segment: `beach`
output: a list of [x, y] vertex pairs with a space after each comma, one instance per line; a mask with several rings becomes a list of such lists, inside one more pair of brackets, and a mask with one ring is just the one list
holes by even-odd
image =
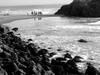
[[[84, 51], [86, 52], [85, 55], [81, 55], [81, 52], [80, 55], [74, 54], [80, 51], [81, 50], [77, 51], [79, 48], [77, 42], [76, 44], [72, 42], [73, 43], [69, 42], [71, 43], [68, 42], [67, 48], [69, 49], [65, 50], [60, 47], [57, 49], [53, 49], [51, 45], [49, 48], [49, 49], [47, 49], [46, 48], [47, 44], [45, 44], [46, 43], [50, 43], [48, 44], [52, 43], [47, 41], [51, 39], [50, 38], [46, 40], [44, 37], [45, 42], [44, 43], [45, 45], [44, 49], [42, 45], [41, 48], [38, 43], [38, 45], [34, 42], [32, 42], [32, 39], [28, 38], [26, 40], [22, 38], [17, 36], [14, 32], [9, 31], [6, 33], [4, 33], [4, 30], [1, 26], [0, 28], [0, 50], [1, 64], [2, 64], [1, 67], [5, 67], [0, 69], [2, 69], [0, 74], [5, 74], [5, 75], [9, 74], [13, 74], [12, 73], [16, 75], [17, 74], [30, 74], [28, 75], [35, 73], [37, 75], [42, 74], [41, 70], [42, 72], [43, 70], [45, 74], [42, 75], [49, 75], [49, 74], [53, 75], [57, 73], [55, 68], [56, 69], [60, 70], [58, 73], [58, 74], [62, 75], [61, 74], [60, 72], [63, 72], [65, 74], [77, 74], [82, 72], [86, 69], [88, 69], [87, 63], [91, 63], [93, 66], [93, 67], [95, 71], [94, 64], [97, 70], [98, 69], [99, 71], [99, 62], [93, 61], [94, 60], [90, 58], [90, 61], [86, 55], [87, 51], [87, 49]], [[82, 39], [78, 41], [80, 42], [79, 44], [80, 46], [84, 44], [86, 44], [88, 45], [87, 41]], [[54, 47], [61, 44], [62, 43], [58, 43], [58, 39], [56, 43], [54, 43], [54, 38], [53, 40], [51, 40], [53, 42], [52, 44]], [[72, 66], [70, 67], [67, 67], [69, 71], [64, 70], [63, 67], [67, 68], [65, 67], [68, 65]], [[73, 68], [79, 68], [71, 71], [70, 69], [71, 67]], [[43, 44], [43, 40], [42, 42], [38, 40], [37, 41], [42, 44]], [[73, 64], [70, 63], [67, 63], [67, 61], [69, 62], [73, 62]], [[10, 69], [9, 71], [9, 67], [10, 65]], [[80, 72], [76, 72], [76, 70], [78, 71]], [[72, 50], [72, 51], [69, 50], [73, 49]], [[76, 65], [74, 65], [75, 62]], [[28, 71], [25, 70], [29, 69], [28, 70]], [[57, 37], [55, 40], [56, 41]], [[49, 50], [50, 49], [51, 49], [51, 51]], [[65, 37], [64, 39], [66, 39]], [[83, 44], [81, 44], [82, 42]], [[89, 52], [89, 49], [88, 50]], [[64, 65], [66, 66], [63, 66]]]
[[30, 19], [40, 17], [51, 17], [55, 15], [38, 15], [40, 16], [36, 15], [38, 16], [28, 15], [10, 15], [8, 16], [0, 15], [0, 24], [8, 23], [13, 21], [26, 19]]
[[[83, 35], [81, 36], [76, 36], [76, 34], [78, 33], [73, 33], [73, 31], [66, 34], [68, 35], [65, 36], [61, 35], [63, 36], [59, 36], [63, 33], [62, 32], [57, 34], [60, 34], [58, 35], [57, 36], [52, 34], [50, 36], [49, 34], [45, 35], [37, 36], [40, 34], [34, 35], [28, 33], [28, 35], [23, 35], [22, 33], [22, 38], [30, 39], [30, 38], [34, 40], [33, 44], [34, 42], [37, 43], [39, 45], [40, 45], [41, 48], [45, 48], [49, 50], [51, 52], [53, 51], [54, 52], [59, 48], [60, 48], [64, 51], [61, 52], [64, 53], [62, 52], [68, 50], [72, 51], [74, 56], [77, 55], [86, 55], [87, 57], [91, 57], [92, 60], [92, 57], [95, 61], [99, 60], [100, 60], [99, 56], [97, 56], [96, 55], [95, 53], [94, 55], [94, 52], [97, 53], [97, 55], [100, 55], [99, 54], [99, 48], [100, 50], [99, 45], [100, 44], [99, 39], [100, 38], [98, 33], [97, 36], [99, 37], [93, 37], [97, 34], [93, 35], [95, 34], [91, 35], [91, 36], [85, 33], [86, 36], [82, 36], [85, 34], [79, 34], [78, 32], [79, 35]], [[15, 21], [22, 20], [22, 21], [26, 19], [31, 19], [41, 17], [56, 17], [53, 15], [44, 15], [40, 16], [24, 15], [12, 15], [10, 16], [1, 16], [0, 21], [1, 24], [4, 24], [9, 23]], [[80, 39], [81, 39], [81, 38], [86, 40], [89, 41], [89, 42], [85, 44], [76, 42]], [[10, 25], [8, 24], [7, 26], [9, 27]], [[16, 25], [15, 25], [16, 28], [18, 26]], [[75, 35], [73, 38], [72, 35]], [[51, 48], [50, 50], [47, 48]], [[14, 26], [11, 27], [12, 29]], [[58, 51], [57, 51], [58, 53], [60, 52]], [[99, 64], [100, 61], [98, 61]], [[19, 30], [20, 32], [20, 27]], [[39, 32], [38, 30], [37, 32]], [[25, 33], [25, 30], [24, 31]]]
[[[64, 31], [59, 30], [61, 31], [59, 32], [55, 31], [54, 35], [53, 33], [48, 33], [50, 34], [46, 33], [42, 35], [41, 33], [44, 32], [40, 30], [40, 31], [35, 29], [33, 29], [37, 31], [33, 31], [35, 32], [31, 34], [31, 32], [27, 33], [29, 32], [26, 30], [24, 30], [22, 31], [23, 28], [20, 27], [23, 26], [21, 27], [25, 26], [23, 24], [21, 25], [17, 25], [17, 21], [20, 22], [17, 20], [21, 20], [23, 22], [24, 20], [28, 21], [26, 20], [30, 19], [28, 20], [41, 17], [43, 18], [44, 17], [56, 17], [58, 16], [50, 15], [35, 16], [31, 15], [12, 15], [10, 16], [0, 16], [1, 17], [0, 20], [0, 24], [4, 24], [4, 26], [6, 26], [10, 27], [12, 29], [13, 27], [18, 27], [19, 29], [19, 33], [23, 33], [22, 34], [22, 38], [30, 39], [30, 38], [34, 40], [34, 42], [35, 42], [42, 47], [47, 49], [49, 49], [47, 48], [51, 46], [53, 49], [53, 51], [58, 50], [56, 49], [60, 48], [64, 50], [67, 50], [69, 47], [69, 50], [71, 50], [77, 54], [75, 55], [80, 54], [84, 54], [83, 55], [85, 54], [89, 56], [90, 56], [89, 53], [89, 51], [91, 51], [90, 54], [92, 54], [92, 50], [96, 49], [98, 52], [99, 48], [100, 41], [99, 38], [100, 40], [99, 33], [100, 32], [92, 32], [94, 33], [90, 32], [91, 33], [93, 34], [89, 35], [88, 34], [90, 33], [78, 33], [78, 31], [74, 30], [77, 32], [71, 31], [69, 31], [69, 29], [65, 31], [66, 28], [64, 28]], [[89, 42], [85, 44], [80, 43], [76, 42], [80, 39], [83, 39], [89, 41]], [[13, 25], [13, 21], [15, 21], [16, 25], [15, 26]], [[8, 23], [9, 23], [12, 22], [12, 23], [10, 26]], [[29, 25], [28, 26], [32, 28], [34, 28]], [[67, 36], [65, 32], [67, 31]], [[86, 51], [84, 47], [88, 48], [86, 49]], [[40, 43], [44, 43], [44, 45], [42, 44]], [[24, 33], [26, 32], [26, 34], [23, 34]], [[26, 28], [28, 28], [27, 25]], [[40, 28], [42, 28], [41, 25]], [[100, 60], [99, 57], [98, 59]], [[5, 24], [7, 23], [7, 25]], [[79, 29], [81, 29], [80, 27]], [[94, 55], [93, 57], [95, 57]], [[79, 50], [79, 53], [78, 52]]]
[[[67, 35], [63, 34], [65, 35], [61, 35], [62, 33], [63, 32], [59, 33], [58, 34], [60, 35], [57, 35], [57, 36], [53, 34], [40, 35], [36, 34], [38, 35], [31, 35], [28, 33], [30, 35], [23, 35], [22, 33], [20, 38], [25, 41], [29, 41], [27, 40], [30, 39], [34, 40], [29, 43], [33, 43], [40, 47], [40, 48], [48, 50], [49, 53], [56, 53], [56, 55], [55, 55], [49, 59], [51, 60], [56, 58], [60, 58], [58, 57], [62, 58], [64, 54], [65, 56], [66, 52], [66, 51], [70, 51], [69, 52], [73, 58], [76, 56], [81, 56], [83, 57], [85, 62], [88, 62], [95, 66], [98, 70], [100, 65], [100, 60], [99, 56], [100, 52], [99, 49], [100, 51], [100, 42], [99, 38], [100, 38], [98, 32], [97, 33], [96, 31], [97, 35], [93, 33], [93, 35], [89, 35], [85, 33], [85, 36], [82, 35], [84, 35], [83, 33], [78, 35], [75, 33], [69, 31], [69, 33]], [[53, 17], [57, 17], [59, 16], [49, 15], [36, 16], [28, 15], [18, 15], [2, 16], [1, 14], [0, 19], [0, 24], [6, 26], [10, 27], [12, 30], [13, 28], [15, 26], [12, 26], [15, 21], [16, 24], [18, 20], [19, 23], [20, 24], [20, 21], [24, 22], [22, 21], [26, 20], [27, 23], [27, 20], [33, 20], [31, 19], [42, 17], [42, 18], [44, 17], [48, 17], [46, 18], [51, 17], [51, 18]], [[77, 41], [81, 39], [85, 40], [83, 42], [79, 42]], [[18, 24], [19, 32], [20, 30], [19, 26], [21, 25], [19, 25]], [[17, 26], [18, 25], [15, 25], [16, 28]], [[73, 34], [75, 35], [73, 38]], [[98, 37], [94, 37], [94, 36], [98, 36]], [[10, 25], [11, 22], [11, 27]], [[54, 33], [56, 34], [57, 34], [57, 33]], [[6, 25], [7, 24], [9, 25]], [[30, 28], [30, 25], [29, 26]], [[25, 30], [24, 31], [25, 33]]]
[[[25, 3], [32, 2], [27, 0], [23, 2], [19, 1], [19, 2], [18, 6], [17, 4], [16, 6], [17, 2], [16, 0], [14, 4], [13, 1], [8, 1], [8, 4], [12, 2], [13, 3], [9, 5], [5, 5], [6, 3], [2, 6], [2, 2], [0, 6], [0, 75], [100, 75], [100, 22], [99, 5], [99, 1], [95, 2], [97, 0], [83, 0], [76, 0], [72, 2], [71, 1], [69, 5], [64, 3], [68, 3], [64, 0], [58, 1], [50, 1], [51, 3], [43, 1], [44, 4], [40, 4], [43, 2], [37, 0], [37, 3], [36, 1], [31, 5], [23, 5]], [[64, 4], [60, 4], [63, 1]], [[55, 2], [57, 4], [52, 4]], [[22, 6], [20, 3], [23, 3]]]

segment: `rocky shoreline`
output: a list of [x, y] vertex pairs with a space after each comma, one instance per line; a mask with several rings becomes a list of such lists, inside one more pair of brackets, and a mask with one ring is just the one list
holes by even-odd
[[[32, 39], [28, 39], [28, 41], [25, 41], [23, 40], [19, 37], [15, 35], [13, 31], [17, 31], [18, 30], [17, 28], [13, 28], [12, 31], [5, 32], [3, 27], [1, 25], [0, 28], [0, 75], [100, 75], [100, 72], [90, 63], [85, 61], [85, 58], [78, 56], [76, 56], [72, 57], [69, 51], [66, 51], [64, 55], [63, 56], [57, 55], [54, 52], [50, 53], [47, 49], [43, 49], [33, 43], [31, 43]], [[78, 41], [81, 42], [88, 42], [82, 39]], [[60, 49], [59, 50], [60, 52]]]

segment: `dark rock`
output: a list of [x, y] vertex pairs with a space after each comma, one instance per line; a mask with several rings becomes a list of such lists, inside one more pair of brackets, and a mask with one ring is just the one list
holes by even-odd
[[89, 42], [83, 39], [79, 39], [81, 40], [78, 40], [78, 42], [82, 43], [86, 43]]
[[79, 56], [75, 56], [73, 59], [74, 62], [81, 62], [81, 58], [82, 60], [83, 58]]
[[57, 51], [62, 51], [62, 49], [57, 49]]
[[61, 61], [66, 61], [66, 59], [64, 58], [58, 57], [60, 58], [56, 58], [56, 61], [63, 62]]
[[55, 59], [52, 59], [51, 61], [51, 65], [63, 65], [65, 63], [60, 61], [59, 61]]
[[16, 64], [12, 62], [9, 62], [4, 65], [4, 69], [9, 73], [14, 72], [18, 70], [18, 68]]
[[20, 71], [16, 71], [14, 75], [26, 75], [24, 74]]
[[74, 0], [71, 4], [62, 6], [61, 9], [60, 9], [54, 14], [59, 15], [69, 16], [76, 17], [100, 17], [100, 1], [98, 0]]
[[88, 67], [86, 71], [85, 75], [100, 75], [100, 72], [94, 67], [89, 63], [88, 62]]
[[16, 32], [17, 30], [18, 32], [18, 28], [13, 28], [12, 30]]
[[49, 53], [50, 58], [51, 57], [57, 54], [54, 52], [50, 52], [52, 53]]
[[0, 66], [0, 75], [8, 75], [6, 71], [2, 68]]
[[38, 51], [38, 55], [44, 55], [48, 53], [49, 52], [45, 49], [42, 49]]
[[0, 53], [4, 52], [3, 51], [2, 47], [1, 49], [0, 47]]
[[5, 52], [1, 52], [3, 53], [0, 53], [0, 57], [3, 58], [7, 58], [8, 56]]
[[64, 68], [69, 75], [71, 74], [74, 75], [75, 74], [76, 75], [80, 75], [80, 72], [79, 74], [77, 66], [74, 60], [70, 60], [65, 64]]
[[27, 46], [29, 50], [29, 52], [30, 52], [32, 56], [37, 56], [37, 49], [36, 49], [34, 44], [30, 43], [31, 44], [27, 44], [29, 45]]
[[67, 53], [64, 55], [64, 58], [67, 58], [72, 59], [72, 58], [71, 54]]
[[[50, 70], [45, 72], [45, 74], [43, 74], [43, 75], [56, 75]], [[42, 75], [42, 74], [41, 74]]]
[[52, 67], [51, 67], [53, 72], [54, 72], [55, 75], [64, 75], [64, 71], [63, 66], [59, 65], [52, 65]]
[[0, 26], [0, 33], [4, 33], [4, 28]]
[[10, 35], [14, 35], [14, 33], [13, 32], [9, 32], [6, 34]]
[[34, 41], [32, 39], [28, 39], [28, 41]]

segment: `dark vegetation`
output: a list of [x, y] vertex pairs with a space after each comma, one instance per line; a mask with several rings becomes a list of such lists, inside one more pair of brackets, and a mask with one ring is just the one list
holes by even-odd
[[100, 0], [72, 0], [74, 1], [70, 4], [68, 5], [64, 5], [54, 14], [58, 15], [61, 15], [75, 17], [100, 17]]
[[[0, 27], [0, 75], [100, 75], [99, 71], [89, 63], [86, 63], [87, 67], [85, 72], [81, 71], [80, 73], [78, 66], [77, 68], [77, 63], [82, 63], [82, 60], [80, 59], [84, 59], [83, 58], [79, 56], [74, 56], [76, 57], [72, 58], [71, 54], [69, 54], [67, 50], [66, 55], [65, 53], [64, 57], [54, 58], [50, 60], [49, 58], [50, 58], [56, 54], [57, 53], [49, 53], [48, 50], [44, 49], [42, 49], [33, 43], [29, 43], [28, 41], [33, 41], [30, 39], [27, 41], [23, 41], [20, 37], [18, 37], [12, 32], [10, 32], [4, 33], [4, 28], [2, 27]], [[14, 30], [18, 30], [16, 27]]]

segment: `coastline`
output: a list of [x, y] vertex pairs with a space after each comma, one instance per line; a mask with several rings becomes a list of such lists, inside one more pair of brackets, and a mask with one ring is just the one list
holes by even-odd
[[9, 23], [13, 21], [18, 20], [29, 19], [41, 17], [57, 17], [59, 16], [53, 15], [35, 15], [37, 16], [31, 15], [12, 15], [6, 16], [0, 15], [0, 24]]
[[[28, 37], [29, 40], [30, 38], [35, 41], [36, 40], [37, 42], [36, 41], [37, 45], [39, 45], [42, 49], [42, 44], [40, 43], [44, 43], [43, 49], [44, 48], [50, 51], [51, 49], [50, 50], [48, 49], [53, 43], [53, 47], [51, 47], [53, 50], [53, 52], [59, 48], [63, 49], [63, 51], [67, 50], [72, 50], [73, 53], [74, 51], [74, 55], [86, 55], [87, 57], [92, 56], [94, 58], [95, 57], [95, 63], [98, 59], [99, 61], [99, 57], [98, 58], [94, 56], [96, 55], [93, 55], [92, 50], [94, 49], [96, 52], [98, 52], [97, 56], [98, 54], [99, 56], [99, 53], [98, 48], [99, 50], [98, 46], [100, 46], [98, 44], [100, 43], [96, 44], [98, 40], [97, 41], [95, 40], [100, 38], [100, 37], [94, 38], [94, 41], [93, 43], [93, 38], [92, 40], [90, 37], [89, 39], [91, 39], [92, 41], [90, 41], [88, 39], [88, 37], [86, 40], [86, 37], [81, 37], [80, 35], [79, 39], [77, 36], [75, 39], [75, 37], [71, 39], [68, 39], [72, 37], [68, 36], [70, 37], [65, 37], [64, 35], [64, 38], [60, 37], [60, 38], [55, 38], [59, 36], [53, 36], [55, 37], [50, 36], [52, 37], [48, 36], [42, 36], [38, 37], [33, 35], [33, 36]], [[9, 16], [1, 16], [0, 19], [0, 23], [3, 27], [3, 24], [12, 22], [18, 20], [30, 19], [34, 18], [43, 17], [58, 17], [60, 16], [52, 15], [39, 15], [35, 16], [31, 15], [11, 15]], [[89, 43], [84, 44], [76, 42], [80, 39], [82, 38], [84, 38], [83, 39], [88, 41], [90, 42], [87, 42]], [[21, 34], [21, 39], [26, 39], [27, 41], [27, 37], [24, 36], [24, 38]], [[84, 46], [86, 46], [87, 49], [86, 50], [88, 51], [84, 52], [85, 49]], [[92, 44], [98, 45], [94, 48], [93, 48], [94, 45]], [[62, 39], [65, 43], [61, 42], [61, 38]], [[65, 42], [65, 41], [69, 41], [70, 42]], [[32, 38], [36, 38], [35, 40]], [[96, 51], [96, 47], [97, 47], [97, 51]], [[55, 52], [60, 53], [58, 51]], [[100, 61], [96, 62], [99, 63]], [[80, 51], [77, 51], [78, 49]], [[67, 43], [66, 45], [64, 44]], [[76, 48], [77, 50], [75, 50]], [[65, 52], [61, 52], [63, 53]], [[48, 47], [45, 47], [46, 46]], [[89, 55], [90, 54], [92, 55]]]
[[36, 75], [91, 75], [92, 70], [95, 75], [99, 75], [99, 69], [96, 69], [90, 62], [92, 61], [87, 61], [87, 57], [84, 58], [84, 56], [72, 56], [70, 51], [67, 50], [63, 53], [61, 53], [62, 51], [63, 50], [59, 48], [58, 50], [60, 53], [52, 52], [48, 52], [48, 50], [47, 49], [43, 49], [34, 43], [29, 42], [33, 39], [27, 39], [29, 40], [25, 41], [19, 37], [17, 36], [12, 32], [10, 32], [4, 33], [4, 28], [0, 27], [0, 56], [1, 60], [0, 69], [0, 74], [5, 75]]
[[[41, 72], [41, 71], [45, 71], [43, 72], [46, 73], [42, 75], [45, 75], [63, 75], [61, 74], [62, 72], [66, 74], [70, 75], [74, 74], [77, 75], [79, 74], [76, 74], [81, 72], [78, 72], [78, 69], [77, 72], [72, 71], [69, 69], [71, 68], [67, 69], [71, 71], [71, 73], [68, 71], [67, 73], [65, 67], [63, 67], [66, 66], [71, 65], [73, 67], [73, 64], [68, 64], [67, 61], [69, 60], [66, 60], [67, 58], [72, 62], [75, 64], [76, 64], [75, 60], [74, 63], [73, 60], [75, 57], [76, 56], [72, 57], [69, 51], [67, 51], [61, 52], [64, 50], [59, 49], [59, 53], [51, 53], [53, 52], [49, 53], [48, 50], [49, 49], [42, 49], [34, 45], [36, 44], [32, 43], [28, 42], [30, 41], [23, 41], [23, 39], [19, 37], [18, 37], [12, 33], [10, 32], [9, 32], [6, 34], [5, 35], [2, 31], [0, 34], [0, 37], [3, 39], [0, 39], [0, 43], [2, 43], [1, 48], [0, 46], [1, 53], [1, 55], [3, 50], [4, 54], [8, 53], [13, 59], [9, 58], [11, 61], [5, 60], [8, 62], [8, 66], [10, 63], [14, 64], [10, 67], [14, 67], [16, 71], [14, 72], [13, 70], [13, 74], [16, 74], [16, 72], [24, 73], [22, 74], [24, 75], [26, 74], [30, 72], [25, 71], [28, 69], [28, 66], [24, 64], [20, 65], [18, 64], [23, 63], [27, 63], [29, 66], [35, 68], [33, 69], [29, 68], [31, 72], [35, 72], [36, 74], [37, 75], [41, 75], [43, 74]], [[39, 16], [23, 15], [13, 15], [9, 16], [1, 16], [0, 19], [0, 24], [2, 24], [3, 26], [3, 24], [11, 22], [16, 20], [31, 19], [37, 17], [54, 17], [54, 15], [45, 15]], [[93, 64], [98, 63], [94, 61], [92, 62], [92, 60], [88, 61], [87, 56], [83, 56], [82, 59], [84, 61], [80, 62], [79, 63], [80, 66], [80, 63], [86, 65], [81, 65], [81, 67], [83, 68], [81, 70], [85, 69], [85, 71], [88, 67], [86, 68], [82, 67], [82, 66], [86, 66], [87, 65], [87, 61], [89, 64], [90, 62], [93, 63]], [[66, 55], [67, 54], [69, 54], [71, 58], [70, 59], [67, 55], [66, 57], [66, 59], [62, 57], [64, 56], [62, 55]], [[21, 54], [25, 55], [25, 57], [23, 56], [19, 56], [18, 52], [19, 53], [23, 53]], [[17, 60], [21, 60], [22, 57], [23, 60], [21, 62]], [[59, 73], [56, 72], [56, 69], [59, 70]], [[77, 71], [75, 70], [77, 67], [77, 66], [74, 67], [75, 68], [74, 70]], [[13, 43], [12, 41], [11, 43], [12, 39], [14, 39]], [[49, 57], [45, 55], [49, 54]], [[34, 64], [35, 67], [33, 67], [32, 63], [33, 64]], [[6, 71], [6, 69], [2, 69], [5, 71]], [[38, 70], [34, 70], [37, 69], [39, 69], [39, 72]], [[17, 64], [17, 68], [16, 70], [16, 66]], [[7, 72], [8, 74], [11, 72]], [[1, 27], [0, 31], [2, 29]], [[13, 50], [16, 49], [16, 51]], [[22, 54], [24, 53], [26, 53], [26, 54]], [[64, 64], [64, 66], [63, 66], [62, 64]], [[4, 64], [3, 68], [5, 66]], [[13, 55], [10, 54], [12, 53]], [[85, 57], [86, 57], [87, 58], [83, 58]], [[28, 61], [23, 61], [26, 60]], [[2, 61], [4, 61], [3, 59]], [[21, 70], [20, 68], [21, 66]], [[30, 73], [29, 75], [31, 75]], [[8, 37], [10, 38], [7, 38]], [[34, 54], [31, 54], [32, 53]], [[28, 56], [29, 55], [31, 56]], [[58, 61], [59, 60], [61, 61]], [[98, 64], [99, 66], [99, 63]], [[95, 71], [95, 68], [94, 69]]]

